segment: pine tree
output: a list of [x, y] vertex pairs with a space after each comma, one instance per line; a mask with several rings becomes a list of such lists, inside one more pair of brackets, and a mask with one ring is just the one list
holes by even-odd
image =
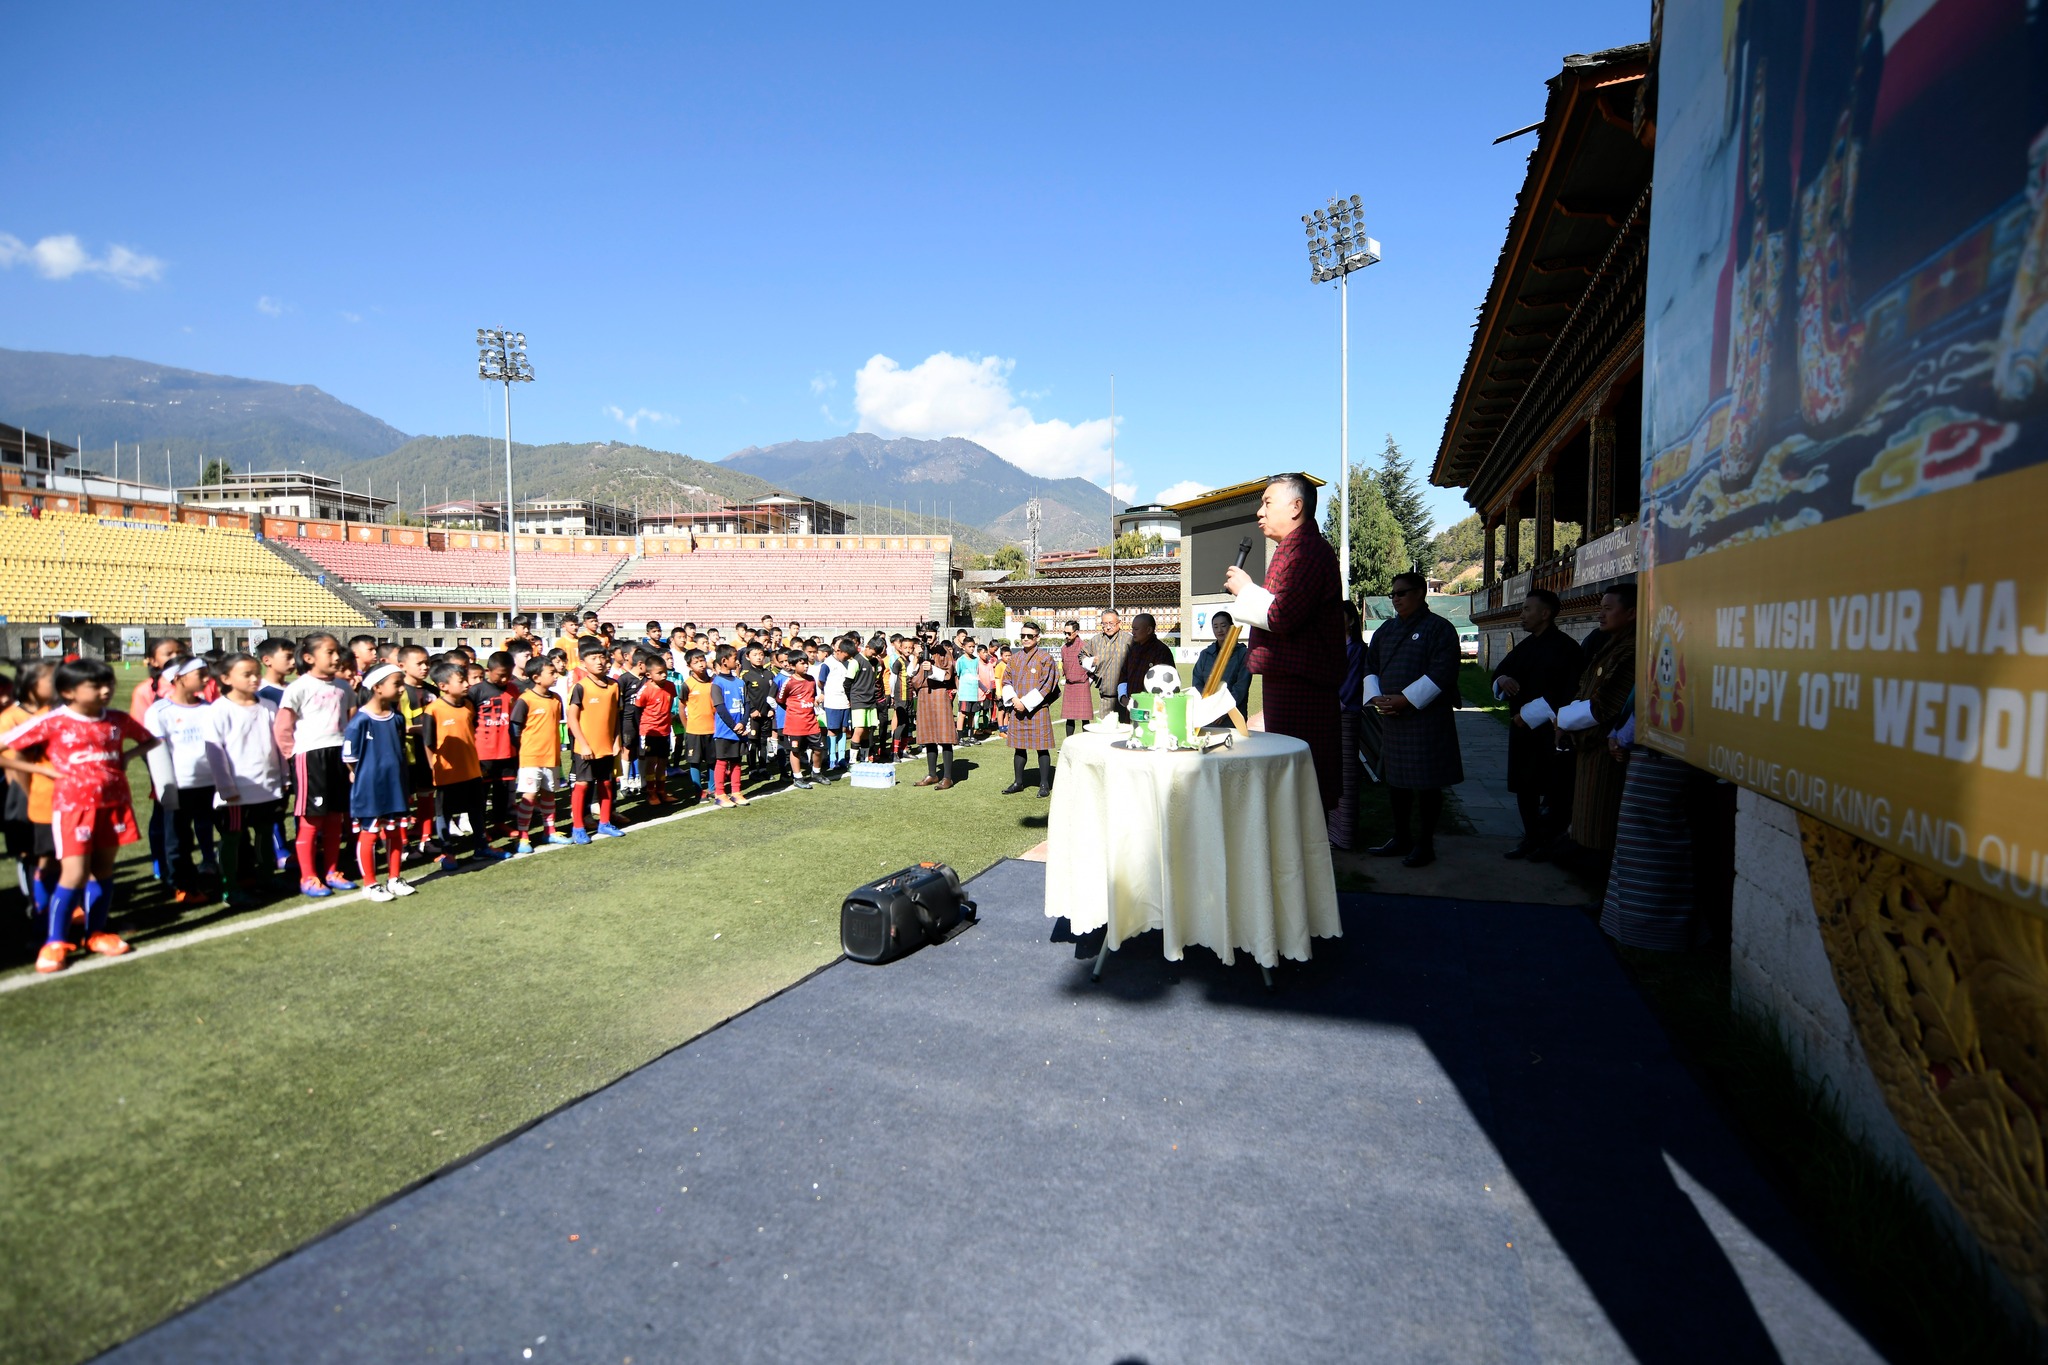
[[1399, 524], [1405, 545], [1418, 554], [1424, 553], [1432, 538], [1433, 523], [1424, 503], [1422, 490], [1411, 472], [1409, 461], [1389, 432], [1382, 456], [1383, 466], [1376, 479], [1386, 506]]
[[[1409, 568], [1409, 556], [1399, 523], [1386, 503], [1374, 475], [1362, 466], [1351, 470], [1351, 499], [1350, 586], [1353, 599], [1386, 593], [1394, 575]], [[1328, 490], [1323, 530], [1332, 547], [1342, 553], [1339, 528], [1341, 499], [1336, 490]]]

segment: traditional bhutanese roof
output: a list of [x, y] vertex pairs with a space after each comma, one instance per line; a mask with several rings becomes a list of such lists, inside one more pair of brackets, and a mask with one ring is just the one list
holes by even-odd
[[1470, 485], [1630, 218], [1650, 182], [1651, 152], [1635, 126], [1636, 96], [1650, 67], [1648, 43], [1567, 57], [1560, 74], [1550, 80], [1545, 115], [1475, 329], [1471, 346], [1449, 412], [1430, 482], [1447, 487]]
[[[1180, 514], [1262, 490], [1274, 475], [1268, 475], [1224, 488], [1210, 491], [1191, 499], [1170, 505], [1169, 510]], [[1310, 474], [1302, 474], [1313, 486], [1320, 488], [1326, 482]]]
[[[1088, 605], [1108, 601], [1110, 580], [1106, 573], [1086, 575], [1065, 575], [994, 584], [987, 591], [1009, 606], [1026, 607], [1069, 604]], [[1180, 598], [1179, 574], [1131, 576], [1119, 569], [1115, 579], [1115, 588], [1119, 604], [1158, 606], [1178, 605]]]

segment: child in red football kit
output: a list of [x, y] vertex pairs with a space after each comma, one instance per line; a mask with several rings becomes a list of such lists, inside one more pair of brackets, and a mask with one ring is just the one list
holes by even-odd
[[130, 951], [126, 943], [107, 928], [108, 905], [117, 848], [138, 838], [125, 767], [128, 759], [153, 747], [158, 741], [128, 712], [107, 709], [114, 681], [113, 671], [102, 661], [87, 659], [58, 666], [53, 689], [65, 705], [45, 712], [1, 737], [0, 767], [53, 779], [52, 832], [60, 869], [58, 887], [51, 893], [45, 943], [38, 956], [35, 970], [46, 973], [63, 969], [75, 948], [67, 934], [72, 906], [83, 895], [86, 918], [84, 948], [110, 957]]

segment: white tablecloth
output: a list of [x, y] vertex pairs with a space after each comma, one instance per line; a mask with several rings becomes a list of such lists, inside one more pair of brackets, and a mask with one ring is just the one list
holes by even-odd
[[1061, 747], [1049, 818], [1046, 890], [1047, 917], [1066, 917], [1077, 935], [1109, 924], [1111, 945], [1155, 928], [1163, 930], [1165, 957], [1178, 961], [1189, 943], [1211, 948], [1228, 964], [1240, 949], [1268, 968], [1280, 957], [1309, 960], [1312, 938], [1341, 935], [1325, 815], [1308, 747], [1297, 738], [1257, 733], [1211, 753], [1133, 751], [1115, 747], [1109, 737], [1083, 732]]

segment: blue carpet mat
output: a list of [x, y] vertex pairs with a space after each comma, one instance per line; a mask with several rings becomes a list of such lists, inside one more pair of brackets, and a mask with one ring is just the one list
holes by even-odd
[[1271, 993], [1247, 960], [1227, 969], [1204, 951], [1167, 964], [1153, 934], [1113, 953], [1100, 987], [1087, 981], [1095, 940], [1074, 941], [1042, 915], [1043, 867], [1011, 861], [975, 881], [984, 921], [958, 939], [882, 969], [842, 963], [122, 1347], [110, 1359], [142, 1361], [1070, 1361], [1817, 1362], [1874, 1360], [1782, 1209], [1682, 1068], [1590, 923], [1574, 909], [1347, 895], [1344, 938], [1281, 970]]

